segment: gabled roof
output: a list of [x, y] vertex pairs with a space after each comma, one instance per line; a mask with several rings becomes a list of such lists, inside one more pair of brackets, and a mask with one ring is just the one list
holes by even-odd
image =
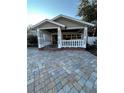
[[59, 23], [48, 19], [46, 19], [40, 22], [35, 25], [32, 26], [32, 28], [34, 28], [46, 22], [48, 22], [62, 27], [65, 27], [65, 25]]
[[32, 26], [32, 28], [34, 28], [39, 27], [37, 26], [44, 24], [42, 23], [48, 22], [58, 26], [65, 27], [67, 26], [63, 24], [55, 21], [56, 20], [62, 17], [63, 18], [71, 20], [79, 23], [91, 26], [96, 26], [94, 24], [87, 22], [76, 19], [71, 17], [60, 14], [60, 15], [57, 16], [50, 20], [48, 19], [46, 19]]
[[60, 15], [57, 16], [50, 20], [52, 20], [53, 21], [62, 17], [68, 19], [81, 23], [91, 26], [96, 26], [94, 24], [84, 21], [83, 21], [73, 18], [72, 17], [60, 14]]

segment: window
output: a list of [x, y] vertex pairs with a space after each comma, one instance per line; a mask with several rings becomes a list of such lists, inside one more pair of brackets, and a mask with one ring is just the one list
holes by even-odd
[[76, 34], [72, 34], [72, 39], [76, 39]]
[[63, 39], [66, 39], [66, 35], [63, 35]]
[[81, 39], [81, 34], [77, 34], [77, 39]]
[[65, 34], [63, 35], [63, 39], [67, 40], [76, 39], [81, 39], [81, 34], [73, 33], [75, 34], [71, 33], [73, 34]]

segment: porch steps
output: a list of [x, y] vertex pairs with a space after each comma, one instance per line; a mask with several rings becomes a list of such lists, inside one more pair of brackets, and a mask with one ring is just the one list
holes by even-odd
[[74, 50], [85, 51], [87, 49], [83, 48], [39, 48], [39, 50], [51, 50], [55, 51], [68, 50]]

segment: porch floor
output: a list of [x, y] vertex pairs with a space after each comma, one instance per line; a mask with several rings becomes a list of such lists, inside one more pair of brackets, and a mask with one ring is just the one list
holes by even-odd
[[50, 48], [57, 48], [57, 45], [48, 45], [42, 48], [47, 48], [45, 49]]
[[64, 48], [66, 47], [60, 48], [59, 49], [57, 45], [48, 45], [42, 48], [39, 48], [39, 50], [85, 50], [85, 48], [73, 47], [68, 47]]
[[27, 81], [28, 79], [27, 91], [28, 89], [27, 93], [97, 93], [97, 82], [96, 84], [97, 78], [97, 74], [96, 76], [97, 71], [96, 67], [97, 65], [96, 60], [96, 56], [95, 56], [90, 53], [86, 51], [72, 51], [74, 50], [69, 51], [65, 50], [61, 51], [40, 51], [36, 48], [28, 48], [27, 52], [27, 56], [28, 68], [27, 67], [28, 74]]

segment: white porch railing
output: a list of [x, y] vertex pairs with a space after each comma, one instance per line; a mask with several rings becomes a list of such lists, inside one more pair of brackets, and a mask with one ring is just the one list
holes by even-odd
[[84, 40], [62, 40], [62, 47], [84, 47]]

